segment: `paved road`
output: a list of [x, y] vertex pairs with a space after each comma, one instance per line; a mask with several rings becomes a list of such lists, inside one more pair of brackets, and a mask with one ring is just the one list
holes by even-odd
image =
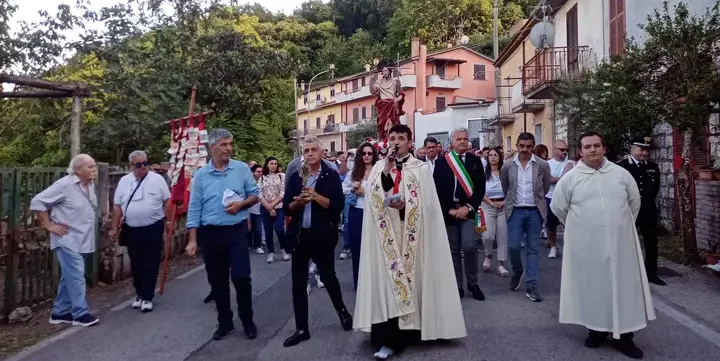
[[[63, 333], [50, 343], [19, 359], [37, 361], [73, 360], [78, 361], [162, 361], [246, 360], [269, 361], [319, 361], [370, 360], [373, 352], [367, 334], [342, 331], [325, 290], [315, 288], [310, 296], [310, 319], [312, 339], [293, 348], [282, 348], [282, 341], [294, 331], [290, 286], [289, 263], [264, 264], [264, 257], [253, 255], [254, 304], [259, 336], [256, 340], [245, 340], [241, 331], [222, 341], [209, 341], [215, 326], [214, 306], [202, 304], [202, 300], [209, 290], [203, 270], [169, 283], [165, 295], [157, 299], [155, 311], [147, 315], [123, 306], [101, 316], [101, 325], [87, 329], [74, 328]], [[491, 274], [481, 275], [481, 285], [487, 296], [487, 301], [479, 302], [467, 297], [462, 300], [469, 336], [457, 342], [412, 346], [401, 356], [403, 360], [614, 360], [628, 360], [609, 347], [593, 350], [583, 347], [586, 332], [582, 327], [558, 324], [558, 310], [561, 261], [542, 257], [540, 287], [546, 299], [541, 303], [530, 303], [522, 293], [508, 291], [508, 279]], [[636, 343], [645, 350], [647, 360], [717, 360], [720, 356], [720, 328], [696, 319], [657, 296], [658, 319], [636, 336]], [[337, 261], [338, 273], [348, 307], [352, 309], [354, 302], [351, 273], [351, 261]], [[683, 289], [682, 278], [668, 279], [671, 288]], [[717, 313], [718, 308], [706, 310]]]

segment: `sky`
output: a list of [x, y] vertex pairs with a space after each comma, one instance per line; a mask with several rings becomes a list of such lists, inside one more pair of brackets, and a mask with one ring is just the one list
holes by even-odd
[[[17, 21], [22, 21], [31, 22], [39, 19], [38, 11], [43, 10], [47, 10], [50, 14], [54, 13], [58, 5], [63, 4], [75, 5], [76, 0], [14, 0], [15, 4], [19, 7], [15, 13], [11, 22], [11, 31], [15, 32], [21, 30]], [[286, 13], [290, 13], [304, 2], [304, 0], [256, 0], [252, 1], [244, 1], [250, 3], [259, 3], [274, 12], [282, 11]], [[92, 9], [96, 11], [104, 7], [111, 6], [119, 2], [126, 2], [123, 0], [90, 0]], [[242, 3], [242, 1], [237, 2]]]

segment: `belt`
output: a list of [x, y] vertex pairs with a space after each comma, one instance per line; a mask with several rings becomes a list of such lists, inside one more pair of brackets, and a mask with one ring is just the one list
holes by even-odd
[[524, 210], [535, 210], [539, 208], [536, 206], [515, 206], [517, 207], [513, 207], [513, 209]]
[[506, 199], [503, 197], [501, 198], [490, 198], [491, 201], [503, 201]]

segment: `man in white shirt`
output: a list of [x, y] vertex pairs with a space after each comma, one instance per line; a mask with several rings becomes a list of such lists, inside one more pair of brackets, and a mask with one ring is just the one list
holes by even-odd
[[548, 211], [547, 215], [546, 226], [548, 233], [548, 241], [550, 249], [548, 257], [554, 260], [557, 256], [557, 249], [556, 245], [557, 235], [557, 228], [560, 222], [553, 212], [549, 208], [557, 182], [559, 181], [562, 176], [574, 166], [574, 163], [567, 158], [568, 150], [568, 144], [563, 140], [557, 140], [554, 145], [554, 157], [548, 160], [551, 174], [550, 189], [546, 196], [546, 202], [548, 205]]
[[163, 246], [163, 236], [165, 229], [170, 227], [169, 221], [164, 227], [166, 215], [171, 211], [170, 191], [167, 184], [161, 175], [148, 171], [147, 155], [144, 151], [136, 150], [129, 155], [129, 160], [132, 172], [122, 177], [118, 184], [114, 195], [112, 217], [112, 225], [109, 235], [113, 240], [120, 229], [120, 245], [127, 247], [131, 262], [131, 270], [136, 291], [136, 298], [132, 305], [133, 309], [141, 309], [143, 313], [153, 311], [153, 299]]
[[[532, 302], [542, 302], [542, 297], [537, 290], [537, 282], [539, 270], [538, 259], [540, 236], [543, 222], [547, 217], [547, 204], [544, 196], [549, 191], [551, 178], [550, 171], [547, 162], [536, 156], [532, 153], [535, 146], [535, 137], [530, 133], [522, 133], [518, 136], [517, 147], [518, 152], [512, 160], [504, 164], [501, 170], [501, 183], [505, 196], [505, 214], [507, 218], [508, 240], [508, 247], [510, 259], [513, 270], [513, 276], [511, 280], [511, 290], [515, 291], [519, 289], [522, 278], [526, 275], [526, 295]], [[523, 240], [527, 250], [526, 268], [523, 267], [521, 256], [521, 246]]]
[[424, 141], [423, 146], [425, 149], [426, 156], [424, 161], [429, 164], [431, 169], [431, 173], [434, 172], [435, 163], [438, 158], [440, 149], [437, 139], [433, 137], [427, 137]]

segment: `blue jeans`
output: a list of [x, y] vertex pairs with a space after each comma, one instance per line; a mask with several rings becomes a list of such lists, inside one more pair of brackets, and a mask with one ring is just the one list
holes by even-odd
[[277, 234], [279, 243], [281, 250], [285, 250], [285, 219], [283, 209], [275, 209], [276, 215], [275, 217], [271, 217], [269, 211], [263, 207], [261, 207], [262, 222], [265, 229], [266, 243], [268, 249], [268, 253], [271, 254], [275, 253], [274, 246], [273, 228]]
[[84, 258], [82, 254], [75, 252], [63, 247], [54, 248], [61, 270], [61, 276], [58, 285], [57, 295], [54, 302], [52, 313], [56, 315], [62, 315], [67, 314], [70, 309], [73, 317], [76, 319], [88, 313], [88, 309], [86, 299], [86, 290], [85, 267]]
[[256, 249], [261, 247], [262, 240], [263, 226], [263, 219], [261, 214], [253, 214], [249, 214], [252, 231], [249, 235], [250, 240], [249, 243], [250, 247]]
[[352, 206], [349, 211], [348, 230], [350, 241], [350, 246], [352, 258], [354, 289], [357, 290], [359, 266], [361, 249], [361, 239], [363, 223], [363, 209]]
[[[522, 274], [525, 270], [526, 282], [526, 286], [536, 286], [537, 284], [539, 269], [539, 254], [540, 234], [542, 227], [543, 221], [539, 211], [536, 207], [516, 207], [507, 221], [508, 245], [508, 249], [513, 272], [516, 275]], [[523, 268], [521, 256], [521, 244], [524, 239], [526, 250], [526, 269]]]
[[355, 208], [346, 203], [344, 207], [343, 216], [343, 250], [347, 250], [351, 248], [351, 241], [349, 229], [349, 214], [350, 208]]

